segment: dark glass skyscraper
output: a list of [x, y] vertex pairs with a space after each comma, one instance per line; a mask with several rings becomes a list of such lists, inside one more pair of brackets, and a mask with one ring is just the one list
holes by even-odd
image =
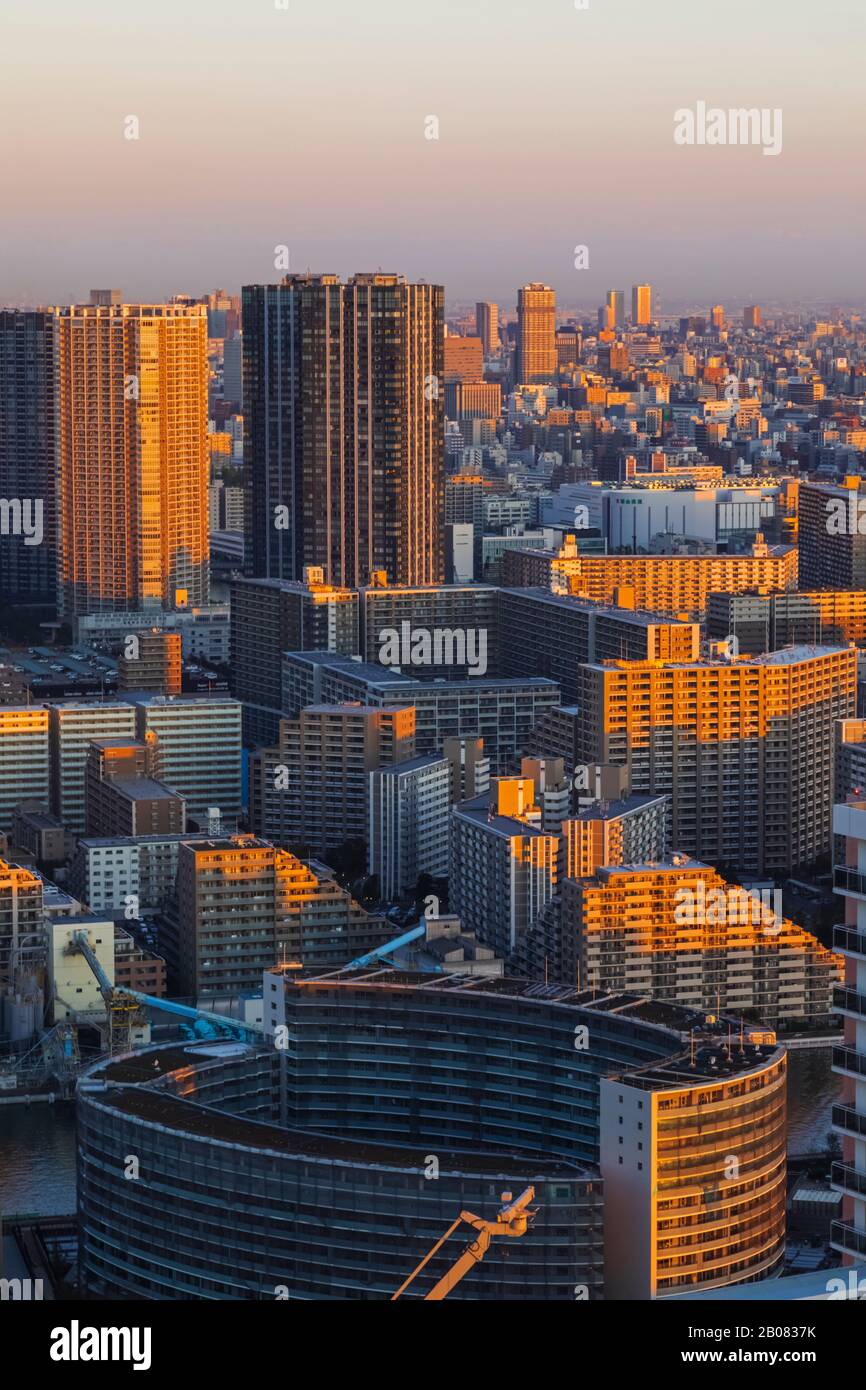
[[26, 604], [54, 604], [56, 591], [54, 364], [52, 315], [42, 311], [0, 311], [0, 498], [4, 507], [0, 532], [0, 594], [3, 600]]
[[410, 284], [394, 274], [358, 275], [344, 285], [333, 275], [290, 275], [278, 284], [243, 287], [245, 438], [247, 502], [246, 571], [253, 577], [301, 579], [306, 565], [321, 566], [329, 583], [352, 586], [367, 583], [374, 570], [385, 570], [391, 583], [440, 583], [443, 565], [442, 524], [443, 423], [442, 404], [444, 299], [441, 286]]

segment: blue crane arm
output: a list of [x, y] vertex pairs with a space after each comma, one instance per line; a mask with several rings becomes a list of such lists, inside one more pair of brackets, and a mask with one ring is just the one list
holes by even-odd
[[387, 942], [350, 962], [346, 969], [361, 968], [371, 964], [380, 958], [388, 955], [403, 946], [425, 935], [426, 931], [426, 923], [422, 923], [398, 937]]

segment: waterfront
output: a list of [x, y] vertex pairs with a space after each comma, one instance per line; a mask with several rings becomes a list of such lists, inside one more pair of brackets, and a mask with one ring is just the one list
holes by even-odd
[[[75, 1211], [75, 1116], [73, 1103], [59, 1102], [54, 1104], [14, 1105], [0, 1106], [0, 1213], [7, 1216], [26, 1213], [50, 1215], [68, 1214]], [[825, 1148], [830, 1124], [830, 1106], [838, 1098], [839, 1082], [831, 1070], [831, 1049], [797, 1050], [789, 1054], [789, 1152], [793, 1155], [819, 1152]]]

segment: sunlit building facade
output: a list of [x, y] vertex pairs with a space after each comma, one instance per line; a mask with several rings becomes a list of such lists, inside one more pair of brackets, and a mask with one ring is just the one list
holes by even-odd
[[66, 616], [98, 612], [200, 606], [209, 600], [209, 565], [207, 409], [207, 322], [205, 306], [172, 304], [99, 304], [55, 309], [58, 488], [59, 600]]

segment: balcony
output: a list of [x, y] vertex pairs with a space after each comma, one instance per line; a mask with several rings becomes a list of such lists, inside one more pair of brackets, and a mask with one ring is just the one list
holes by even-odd
[[853, 1107], [839, 1104], [832, 1107], [831, 1116], [831, 1121], [833, 1129], [845, 1134], [866, 1138], [866, 1115]]
[[844, 986], [835, 986], [833, 993], [833, 1010], [859, 1018], [866, 1017], [866, 995]]
[[834, 1221], [831, 1225], [831, 1244], [836, 1250], [861, 1258], [866, 1257], [866, 1231], [857, 1228], [843, 1221]]
[[862, 1053], [853, 1047], [845, 1046], [834, 1046], [832, 1050], [832, 1065], [835, 1070], [842, 1071], [858, 1078], [866, 1078], [866, 1053]]
[[836, 865], [833, 871], [833, 885], [835, 891], [854, 895], [866, 898], [866, 875], [852, 869]]
[[866, 958], [866, 932], [861, 932], [847, 926], [835, 926], [833, 934], [833, 946], [834, 950], [848, 954], [853, 954]]
[[866, 1198], [866, 1172], [857, 1170], [853, 1166], [840, 1162], [834, 1162], [831, 1166], [831, 1185], [840, 1192], [860, 1198]]

